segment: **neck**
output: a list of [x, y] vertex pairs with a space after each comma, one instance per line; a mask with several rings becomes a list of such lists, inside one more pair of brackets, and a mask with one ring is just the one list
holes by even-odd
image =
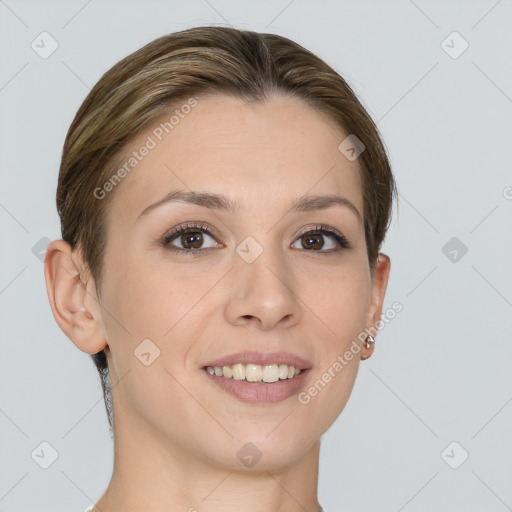
[[[240, 465], [221, 465], [199, 453], [194, 453], [169, 440], [145, 423], [133, 421], [116, 421], [114, 444], [114, 469], [110, 484], [93, 511], [110, 512], [139, 512], [146, 509], [155, 512], [167, 512], [171, 510], [221, 512], [238, 512], [242, 507], [245, 512], [278, 512], [284, 510], [291, 512], [318, 512], [317, 489], [320, 440], [291, 462], [284, 464], [265, 462], [265, 456], [251, 468], [240, 469]], [[240, 441], [231, 440], [233, 446], [226, 449], [240, 450]]]

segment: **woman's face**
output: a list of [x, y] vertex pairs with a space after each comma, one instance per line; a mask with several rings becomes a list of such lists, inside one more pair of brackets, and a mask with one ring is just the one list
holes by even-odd
[[[159, 124], [170, 120], [167, 114], [138, 137], [126, 151], [125, 163], [132, 157], [130, 171], [109, 193], [113, 195], [108, 216], [106, 252], [99, 324], [110, 349], [109, 362], [113, 382], [121, 381], [113, 388], [116, 431], [158, 437], [173, 453], [185, 453], [227, 468], [242, 467], [244, 450], [251, 452], [250, 441], [262, 455], [258, 467], [267, 469], [288, 463], [308, 452], [344, 409], [354, 384], [362, 352], [354, 351], [354, 339], [379, 319], [388, 270], [378, 267], [372, 284], [364, 235], [362, 192], [357, 160], [349, 160], [337, 148], [347, 135], [299, 100], [277, 95], [264, 105], [249, 105], [227, 96], [209, 97], [199, 100], [168, 132]], [[218, 385], [223, 376], [211, 376], [204, 368], [210, 362], [244, 351], [289, 353], [305, 360], [310, 369], [301, 376], [299, 389], [293, 389], [292, 380], [266, 384], [230, 382], [240, 388], [237, 397]], [[233, 207], [233, 211], [218, 199], [189, 202], [177, 199], [146, 210], [176, 190], [223, 196]], [[85, 308], [93, 312], [98, 305], [86, 294]], [[341, 202], [323, 202], [321, 198], [330, 195], [343, 197]], [[189, 233], [167, 236], [182, 225]], [[354, 356], [349, 362], [343, 355], [352, 348]], [[300, 198], [304, 207], [293, 209]]]

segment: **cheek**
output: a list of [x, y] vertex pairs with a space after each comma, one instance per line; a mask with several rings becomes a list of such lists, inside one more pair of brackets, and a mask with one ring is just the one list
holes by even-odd
[[[170, 374], [181, 380], [188, 377], [187, 369], [188, 353], [211, 322], [214, 306], [207, 294], [219, 280], [219, 276], [210, 272], [209, 275], [194, 275], [191, 267], [184, 272], [157, 267], [147, 264], [133, 265], [130, 271], [111, 275], [107, 309], [113, 314], [109, 316], [107, 329], [114, 367], [118, 376], [125, 375], [129, 370], [131, 379], [144, 384], [143, 389], [151, 390], [147, 406], [155, 405], [161, 394], [179, 396], [179, 387]], [[135, 388], [131, 396], [143, 407], [146, 399], [144, 393]], [[142, 359], [155, 360], [150, 366], [145, 368]]]
[[104, 305], [110, 314], [106, 322], [113, 364], [117, 378], [122, 378], [117, 394], [119, 403], [124, 403], [127, 409], [153, 422], [171, 425], [176, 410], [185, 411], [190, 408], [190, 397], [180, 384], [185, 382], [186, 376], [184, 365], [189, 345], [195, 340], [196, 319], [201, 307], [193, 307], [205, 293], [204, 281], [175, 275], [165, 277], [163, 270], [142, 264], [130, 266], [128, 270], [111, 273]]
[[321, 348], [317, 352], [320, 360], [310, 387], [306, 390], [301, 402], [312, 417], [322, 417], [322, 423], [319, 428], [329, 425], [337, 418], [345, 406], [353, 389], [359, 366], [360, 350], [362, 343], [366, 317], [371, 297], [370, 281], [363, 269], [352, 268], [344, 272], [338, 272], [333, 278], [316, 280], [315, 287], [310, 286], [312, 293], [308, 295], [315, 298], [311, 302], [314, 313], [311, 322], [315, 322], [322, 327], [317, 342]]
[[166, 268], [142, 261], [139, 265], [131, 265], [128, 271], [113, 273], [109, 286], [109, 303], [112, 311], [119, 323], [123, 325], [130, 334], [134, 341], [139, 338], [149, 338], [157, 340], [163, 340], [172, 328], [188, 315], [193, 313], [193, 306], [203, 296], [210, 286], [204, 278], [189, 276], [172, 268], [172, 274]]
[[[303, 289], [309, 290], [304, 301], [314, 313], [325, 334], [324, 338], [326, 345], [340, 350], [364, 329], [366, 316], [371, 298], [371, 289], [369, 280], [364, 271], [351, 268], [329, 276], [317, 276], [313, 283], [309, 281], [303, 285]], [[305, 313], [309, 310], [305, 308]]]

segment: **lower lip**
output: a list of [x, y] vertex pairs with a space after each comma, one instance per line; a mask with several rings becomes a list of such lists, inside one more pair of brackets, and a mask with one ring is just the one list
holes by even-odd
[[309, 373], [310, 369], [304, 370], [297, 376], [290, 379], [280, 380], [273, 383], [257, 382], [253, 383], [245, 380], [237, 380], [220, 376], [212, 375], [203, 368], [206, 375], [210, 379], [223, 390], [232, 395], [242, 402], [254, 404], [261, 404], [278, 403], [298, 393], [303, 386]]

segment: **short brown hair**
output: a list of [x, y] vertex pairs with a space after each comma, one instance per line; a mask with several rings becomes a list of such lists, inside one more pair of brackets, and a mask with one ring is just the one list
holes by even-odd
[[[105, 73], [86, 97], [69, 128], [64, 145], [56, 195], [57, 209], [60, 217], [62, 238], [74, 248], [78, 247], [96, 285], [97, 293], [101, 296], [102, 271], [106, 244], [106, 213], [112, 194], [99, 201], [93, 192], [111, 177], [119, 154], [133, 137], [153, 121], [191, 95], [225, 94], [250, 102], [264, 102], [273, 92], [286, 94], [300, 99], [349, 134], [355, 135], [366, 147], [358, 158], [362, 179], [365, 234], [368, 258], [372, 272], [391, 219], [392, 204], [396, 189], [385, 148], [375, 124], [345, 80], [320, 58], [298, 44], [282, 36], [219, 26], [203, 26], [168, 34], [153, 41], [121, 60]], [[112, 429], [113, 421], [109, 374], [106, 354], [103, 350], [91, 356], [100, 374], [109, 423]]]

